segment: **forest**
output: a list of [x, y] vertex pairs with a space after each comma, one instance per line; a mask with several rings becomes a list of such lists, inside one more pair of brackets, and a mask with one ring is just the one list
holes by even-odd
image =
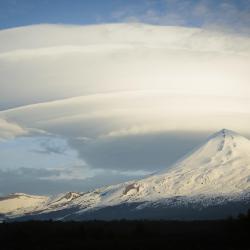
[[0, 225], [0, 249], [5, 250], [10, 250], [21, 249], [25, 250], [58, 249], [68, 250], [77, 249], [119, 249], [123, 250], [168, 249], [209, 249], [217, 250], [229, 249], [231, 250], [250, 249], [249, 238], [250, 240], [250, 209], [247, 214], [241, 214], [236, 218], [228, 218], [224, 220], [204, 221], [167, 221], [161, 220], [157, 221], [141, 220], [97, 221], [86, 221], [78, 222], [72, 221], [68, 222], [56, 221], [37, 221], [15, 222], [2, 222]]

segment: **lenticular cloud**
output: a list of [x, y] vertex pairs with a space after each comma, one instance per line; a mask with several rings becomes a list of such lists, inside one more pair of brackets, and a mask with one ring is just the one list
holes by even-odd
[[[1, 81], [0, 92], [1, 108], [0, 117], [28, 131], [39, 131], [64, 137], [69, 143], [90, 166], [102, 167], [106, 166], [116, 170], [124, 159], [137, 159], [131, 156], [131, 145], [145, 144], [149, 147], [138, 151], [138, 157], [148, 163], [147, 152], [160, 152], [165, 145], [160, 145], [151, 138], [150, 148], [143, 138], [156, 134], [186, 131], [191, 133], [218, 130], [224, 127], [246, 134], [249, 132], [250, 116], [250, 89], [249, 85], [250, 39], [247, 37], [195, 28], [156, 26], [140, 24], [108, 24], [104, 25], [78, 26], [56, 25], [37, 25], [0, 31], [0, 71]], [[129, 167], [139, 166], [139, 162], [132, 162]], [[121, 149], [115, 156], [111, 154], [115, 149]], [[23, 135], [19, 131], [16, 135]], [[128, 169], [128, 165], [121, 168]]]
[[193, 28], [158, 26], [139, 24], [110, 24], [106, 25], [77, 26], [57, 25], [37, 25], [0, 31], [0, 61], [1, 89], [0, 94], [2, 111], [7, 107], [11, 107], [48, 101], [77, 96], [100, 93], [145, 90], [162, 90], [187, 93], [212, 95], [249, 96], [250, 92], [248, 84], [249, 80], [248, 67], [249, 67], [250, 43], [249, 38], [235, 35], [209, 31]]

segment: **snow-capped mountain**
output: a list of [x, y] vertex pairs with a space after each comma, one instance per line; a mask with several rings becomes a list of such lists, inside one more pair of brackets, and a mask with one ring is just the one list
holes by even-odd
[[219, 218], [235, 214], [250, 208], [250, 141], [238, 134], [229, 130], [223, 129], [213, 135], [204, 143], [185, 156], [167, 169], [149, 176], [143, 179], [97, 189], [93, 191], [84, 193], [75, 193], [71, 192], [54, 197], [29, 196], [22, 194], [16, 194], [0, 199], [0, 212], [7, 218], [15, 218], [20, 217], [24, 219], [36, 218], [37, 219], [74, 219], [78, 220], [85, 219], [151, 218], [183, 218], [187, 219], [192, 218]]
[[39, 209], [40, 205], [48, 201], [48, 197], [44, 196], [28, 195], [29, 194], [19, 193], [14, 193], [4, 197], [0, 198], [0, 215], [8, 214], [17, 215], [34, 211], [34, 210]]

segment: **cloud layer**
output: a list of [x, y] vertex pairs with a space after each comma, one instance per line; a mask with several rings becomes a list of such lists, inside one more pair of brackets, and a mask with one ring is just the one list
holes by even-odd
[[15, 138], [16, 136], [27, 135], [28, 133], [28, 131], [27, 131], [18, 125], [14, 123], [11, 123], [5, 120], [0, 118], [0, 140], [7, 139]]
[[[17, 171], [12, 169], [6, 170], [0, 170], [0, 195], [5, 195], [10, 193], [19, 192], [37, 194], [47, 194], [49, 195], [72, 191], [79, 192], [89, 191], [89, 190], [97, 187], [101, 187], [105, 185], [117, 184], [124, 181], [131, 179], [131, 176], [123, 174], [118, 172], [110, 171], [101, 172], [96, 174], [95, 176], [84, 179], [61, 179], [63, 178], [53, 179], [49, 178], [52, 174], [56, 175], [60, 175], [60, 172], [56, 170], [37, 169], [29, 168], [21, 168]], [[132, 178], [139, 178], [141, 175], [133, 175]]]
[[197, 0], [193, 1], [187, 0], [159, 0], [153, 1], [149, 0], [145, 0], [143, 6], [134, 4], [123, 6], [113, 11], [113, 19], [117, 21], [126, 21], [141, 22], [162, 25], [198, 26], [221, 30], [226, 30], [230, 32], [233, 32], [249, 34], [250, 30], [250, 4], [248, 0], [222, 0], [218, 1], [214, 0]]
[[129, 91], [151, 89], [160, 89], [212, 94], [249, 95], [248, 83], [249, 79], [248, 69], [249, 63], [250, 39], [242, 36], [191, 28], [154, 26], [139, 24], [114, 24], [112, 25], [74, 26], [52, 25], [39, 25], [0, 31], [0, 71], [1, 79], [0, 106], [2, 110], [10, 107], [76, 96], [106, 92]]
[[[39, 131], [64, 138], [68, 141], [69, 146], [77, 151], [80, 158], [92, 168], [104, 168], [116, 170], [148, 170], [153, 171], [168, 165], [191, 149], [209, 134], [226, 127], [245, 134], [249, 134], [250, 114], [250, 102], [248, 98], [183, 94], [172, 94], [162, 91], [140, 91], [138, 92], [129, 92], [93, 95], [73, 98], [52, 102], [31, 105], [1, 112], [2, 116], [25, 127], [35, 128]], [[65, 146], [55, 145], [51, 143], [43, 145], [42, 152], [53, 152], [58, 153], [63, 152]]]

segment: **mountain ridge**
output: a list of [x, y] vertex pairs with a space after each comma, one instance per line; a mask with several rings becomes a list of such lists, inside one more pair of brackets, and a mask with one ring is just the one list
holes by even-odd
[[[98, 218], [102, 218], [101, 211], [105, 211], [105, 217], [109, 218], [107, 211], [112, 211], [111, 214], [118, 214], [126, 218], [126, 214], [123, 210], [128, 206], [129, 216], [133, 217], [136, 213], [139, 219], [141, 215], [139, 211], [143, 213], [147, 210], [146, 217], [154, 216], [156, 209], [162, 209], [168, 211], [173, 208], [185, 208], [189, 210], [210, 208], [216, 206], [221, 212], [223, 206], [228, 207], [232, 206], [249, 208], [250, 204], [250, 141], [244, 137], [231, 130], [223, 129], [208, 138], [204, 143], [197, 147], [167, 169], [154, 174], [142, 179], [96, 189], [92, 191], [80, 193], [74, 192], [65, 193], [54, 197], [45, 197], [38, 199], [34, 196], [29, 196], [31, 200], [30, 205], [23, 208], [19, 206], [15, 209], [10, 209], [9, 213], [3, 210], [3, 204], [7, 200], [0, 200], [0, 212], [11, 218], [25, 217], [30, 218], [42, 216], [42, 218], [54, 218], [63, 220], [68, 218], [75, 219], [83, 218], [87, 215], [93, 218], [98, 214]], [[20, 194], [19, 198], [24, 199], [25, 194]], [[36, 201], [32, 205], [32, 198]], [[231, 213], [235, 211], [231, 209]]]

